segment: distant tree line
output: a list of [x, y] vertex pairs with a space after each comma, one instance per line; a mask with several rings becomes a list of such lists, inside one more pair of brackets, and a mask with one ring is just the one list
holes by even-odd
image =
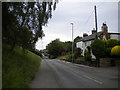
[[2, 5], [2, 39], [3, 43], [7, 43], [7, 44], [11, 45], [11, 51], [13, 50], [16, 45], [21, 46], [23, 48], [31, 50], [31, 49], [35, 49], [35, 43], [39, 40], [37, 39], [44, 37], [42, 36], [46, 36], [44, 35], [42, 27], [44, 26], [48, 23], [48, 19], [52, 17], [52, 11], [55, 10], [56, 6], [57, 0], [54, 1], [56, 2], [45, 2], [41, 1], [33, 2], [3, 2]]
[[[46, 48], [48, 51], [49, 57], [52, 58], [57, 58], [58, 56], [65, 55], [69, 53], [72, 53], [72, 41], [69, 41], [63, 42], [58, 39], [56, 39], [52, 41], [46, 46]], [[80, 51], [77, 49], [76, 48], [76, 42], [80, 40], [82, 38], [78, 36], [74, 39], [73, 49], [74, 47], [74, 53], [78, 52]], [[78, 56], [77, 53], [76, 56]], [[76, 51], [77, 52], [75, 52], [75, 51]]]

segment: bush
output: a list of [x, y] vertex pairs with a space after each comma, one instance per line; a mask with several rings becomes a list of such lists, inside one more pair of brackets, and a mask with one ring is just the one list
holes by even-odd
[[[70, 53], [66, 54], [68, 55], [58, 57], [57, 59], [62, 59], [63, 60], [70, 61], [71, 63], [72, 59], [72, 54]], [[73, 56], [74, 56], [74, 55], [73, 54]]]
[[66, 59], [68, 60], [66, 61], [72, 62], [72, 56], [74, 59], [74, 54], [70, 53], [68, 54]]
[[100, 64], [100, 58], [104, 57], [105, 55], [105, 43], [101, 40], [98, 39], [94, 40], [94, 41], [91, 45], [91, 47], [93, 55], [95, 55], [96, 59], [96, 63], [99, 68]]
[[78, 57], [75, 61], [75, 63], [80, 64], [85, 62], [84, 57]]
[[88, 50], [85, 50], [84, 55], [86, 61], [91, 61], [91, 55]]
[[74, 59], [78, 59], [76, 58], [81, 57], [82, 50], [80, 49], [82, 48], [76, 48], [74, 55]]
[[120, 57], [120, 46], [118, 45], [114, 46], [111, 50], [111, 55], [116, 57]]
[[111, 49], [113, 48], [109, 47], [111, 48], [106, 48], [106, 56], [110, 57], [111, 55]]
[[97, 56], [95, 57], [97, 58], [104, 57], [105, 53], [105, 43], [101, 40], [98, 39], [94, 40], [94, 41], [91, 45], [91, 47], [93, 55]]
[[109, 39], [107, 40], [106, 41], [106, 48], [115, 47], [113, 46], [120, 45], [120, 41], [116, 39]]
[[111, 56], [111, 50], [114, 46], [119, 45], [120, 45], [120, 41], [116, 39], [109, 39], [104, 41], [106, 49], [106, 56], [109, 57]]
[[31, 52], [33, 52], [35, 54], [40, 56], [41, 57], [42, 57], [42, 53], [38, 50], [31, 50]]

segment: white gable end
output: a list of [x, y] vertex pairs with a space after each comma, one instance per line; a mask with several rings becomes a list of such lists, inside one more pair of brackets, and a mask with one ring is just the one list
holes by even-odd
[[76, 45], [77, 48], [81, 48], [82, 50], [83, 46], [82, 44], [83, 44], [82, 40], [81, 42], [77, 42]]
[[115, 39], [120, 40], [120, 35], [115, 34], [111, 34], [110, 37], [110, 39]]

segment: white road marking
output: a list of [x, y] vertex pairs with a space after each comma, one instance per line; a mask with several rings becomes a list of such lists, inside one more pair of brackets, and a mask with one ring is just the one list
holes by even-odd
[[69, 63], [71, 62], [67, 62], [65, 63]]
[[58, 61], [62, 61], [62, 62], [74, 64], [74, 65], [83, 67], [92, 68], [94, 68], [86, 65], [77, 64], [70, 62], [62, 60], [58, 60]]
[[78, 64], [74, 64], [74, 65], [83, 67], [92, 68], [94, 68], [86, 65], [84, 65]]
[[85, 75], [82, 75], [85, 77], [96, 82], [100, 84], [104, 84], [102, 82], [97, 80]]
[[[86, 75], [84, 75], [82, 76], [93, 81], [99, 84], [103, 84], [104, 83], [100, 81], [90, 77]], [[75, 64], [73, 65], [85, 67], [92, 68], [92, 67], [84, 65]], [[68, 62], [63, 60], [57, 60], [60, 61], [67, 63], [71, 63], [72, 62]], [[73, 71], [76, 73], [77, 73], [78, 72]], [[77, 75], [78, 74], [76, 74], [76, 75]]]

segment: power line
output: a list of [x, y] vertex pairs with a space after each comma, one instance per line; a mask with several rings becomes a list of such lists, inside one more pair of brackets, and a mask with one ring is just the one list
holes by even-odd
[[[84, 24], [83, 22], [83, 26], [85, 26], [88, 22], [90, 19], [94, 11], [94, 9], [90, 14], [85, 22]], [[77, 28], [79, 31], [79, 28], [81, 25]]]
[[92, 10], [90, 14], [86, 20], [84, 24], [83, 22], [83, 26], [84, 26], [88, 23], [91, 18], [93, 14], [94, 10]]
[[101, 6], [104, 2], [101, 3], [97, 6], [97, 8]]
[[[84, 26], [88, 23], [92, 16], [94, 12], [94, 10], [92, 10], [92, 11], [83, 25]], [[102, 6], [104, 2], [100, 3], [97, 7], [97, 8], [101, 6], [101, 4]], [[78, 29], [79, 31], [79, 28]]]
[[87, 24], [93, 14], [94, 10], [93, 10], [89, 16], [84, 24], [85, 26]]

